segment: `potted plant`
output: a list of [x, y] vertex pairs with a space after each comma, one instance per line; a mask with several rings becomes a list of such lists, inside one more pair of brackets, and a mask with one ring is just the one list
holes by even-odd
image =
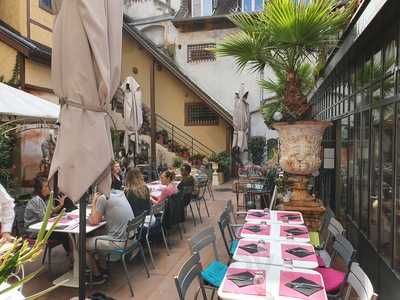
[[178, 169], [180, 169], [183, 163], [183, 161], [181, 157], [177, 156], [175, 156], [174, 160], [173, 158], [173, 162], [172, 164], [173, 168]]
[[310, 105], [307, 101], [307, 94], [314, 85], [313, 78], [313, 69], [308, 63], [311, 57], [318, 57], [318, 64], [314, 69], [319, 70], [324, 62], [328, 47], [334, 47], [337, 42], [336, 38], [351, 17], [356, 5], [356, 1], [350, 1], [348, 6], [339, 10], [336, 9], [337, 0], [316, 0], [305, 3], [301, 1], [285, 0], [270, 0], [265, 3], [263, 11], [257, 14], [239, 14], [229, 17], [242, 31], [232, 35], [217, 47], [217, 52], [223, 56], [233, 56], [239, 68], [243, 69], [247, 66], [256, 71], [264, 70], [265, 66], [271, 68], [276, 76], [276, 80], [267, 80], [261, 82], [262, 87], [275, 93], [273, 101], [267, 102], [263, 110], [267, 125], [271, 126], [279, 132], [281, 148], [280, 163], [283, 170], [291, 174], [289, 179], [292, 183], [293, 192], [291, 198], [291, 206], [302, 207], [321, 207], [320, 203], [313, 200], [307, 191], [307, 185], [309, 176], [320, 167], [320, 145], [324, 131], [331, 123], [312, 120], [310, 116]]
[[249, 139], [249, 143], [248, 144], [249, 150], [253, 164], [257, 165], [261, 165], [263, 163], [265, 150], [266, 142], [266, 141], [265, 137], [261, 136], [254, 136]]
[[184, 158], [182, 159], [188, 160], [190, 155], [189, 148], [185, 146], [182, 146], [181, 149], [181, 156]]
[[[3, 252], [0, 258], [0, 298], [5, 296], [8, 299], [7, 293], [10, 293], [37, 276], [43, 270], [43, 266], [22, 278], [17, 277], [14, 272], [18, 272], [26, 263], [30, 263], [37, 260], [40, 256], [46, 245], [47, 241], [55, 228], [64, 215], [64, 210], [58, 215], [48, 230], [46, 230], [52, 211], [54, 202], [53, 193], [51, 193], [47, 205], [46, 210], [41, 227], [37, 236], [35, 243], [31, 246], [28, 241], [18, 237], [10, 246], [8, 251]], [[29, 299], [37, 299], [52, 291], [64, 282], [59, 283], [61, 284], [56, 285], [29, 297]], [[10, 278], [10, 284], [8, 281]]]

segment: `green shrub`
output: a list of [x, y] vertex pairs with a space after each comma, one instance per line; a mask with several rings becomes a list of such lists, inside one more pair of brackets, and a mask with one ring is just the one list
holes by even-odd
[[173, 165], [173, 167], [178, 169], [182, 166], [183, 162], [183, 159], [180, 157], [176, 156], [173, 161], [172, 167]]
[[266, 141], [265, 137], [261, 136], [255, 136], [250, 138], [249, 143], [249, 149], [251, 156], [251, 157], [253, 164], [257, 165], [261, 165], [263, 163], [265, 150], [266, 142]]

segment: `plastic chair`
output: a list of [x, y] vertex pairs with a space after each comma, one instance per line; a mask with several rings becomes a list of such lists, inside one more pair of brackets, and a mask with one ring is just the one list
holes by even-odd
[[[146, 242], [147, 247], [150, 257], [153, 268], [155, 268], [154, 258], [152, 252], [150, 244], [150, 237], [157, 234], [161, 234], [163, 239], [167, 254], [169, 257], [169, 249], [164, 226], [163, 224], [164, 220], [165, 202], [156, 205], [153, 205], [150, 211], [150, 220], [148, 224], [144, 224], [144, 230], [145, 234], [144, 235]], [[151, 225], [151, 220], [155, 217], [155, 223]]]
[[194, 253], [184, 264], [181, 268], [176, 276], [174, 276], [174, 279], [178, 294], [180, 300], [185, 300], [186, 295], [189, 288], [195, 279], [197, 279], [199, 284], [199, 288], [195, 295], [196, 300], [200, 291], [203, 297], [203, 300], [207, 300], [207, 296], [206, 294], [203, 280], [201, 276], [202, 268], [200, 262], [200, 257], [198, 253]]
[[[232, 258], [233, 255], [238, 245], [239, 240], [234, 238], [234, 234], [233, 234], [231, 229], [230, 228], [231, 219], [230, 218], [229, 212], [228, 210], [224, 210], [220, 217], [218, 221], [219, 228], [224, 242], [225, 247], [230, 258]], [[228, 230], [229, 240], [229, 242], [227, 238], [225, 234], [226, 230]]]
[[206, 284], [213, 288], [211, 299], [212, 299], [217, 288], [220, 286], [227, 271], [227, 265], [219, 261], [218, 251], [216, 245], [216, 238], [214, 230], [212, 227], [209, 227], [196, 234], [188, 240], [189, 247], [192, 254], [196, 253], [200, 253], [200, 251], [209, 246], [212, 246], [215, 260], [206, 266], [201, 273], [202, 277]]
[[327, 227], [327, 231], [326, 238], [323, 242], [323, 248], [321, 249], [316, 251], [318, 255], [317, 257], [319, 262], [319, 266], [321, 267], [328, 266], [328, 268], [331, 264], [331, 259], [330, 248], [335, 239], [340, 235], [344, 235], [345, 231], [345, 230], [342, 225], [336, 218], [332, 217], [331, 216], [329, 223]]
[[333, 246], [332, 263], [333, 264], [339, 256], [345, 264], [347, 269], [346, 272], [342, 272], [335, 269], [331, 267], [319, 267], [314, 270], [318, 271], [321, 274], [324, 282], [325, 288], [329, 298], [338, 298], [342, 292], [346, 279], [351, 267], [351, 265], [354, 260], [356, 252], [354, 248], [350, 242], [342, 235], [338, 235], [335, 239]]
[[[107, 269], [109, 269], [110, 259], [111, 256], [119, 256], [122, 263], [124, 269], [125, 275], [132, 297], [134, 296], [133, 289], [131, 285], [127, 267], [126, 262], [126, 258], [129, 254], [131, 261], [136, 255], [140, 253], [144, 263], [146, 272], [148, 277], [150, 277], [149, 271], [147, 265], [142, 245], [139, 239], [141, 235], [144, 222], [147, 212], [145, 212], [128, 222], [126, 230], [127, 239], [117, 239], [110, 237], [104, 237], [104, 236], [96, 238], [95, 243], [95, 248], [94, 252], [106, 256], [107, 260]], [[118, 243], [122, 243], [125, 245], [122, 247], [110, 250], [105, 250], [97, 249], [97, 242], [100, 240], [114, 242]], [[138, 249], [138, 252], [134, 252]]]
[[328, 207], [326, 210], [321, 222], [321, 225], [318, 231], [312, 232], [310, 232], [310, 241], [313, 246], [318, 249], [318, 248], [322, 248], [325, 244], [320, 241], [326, 239], [328, 232], [328, 226], [330, 222], [331, 218], [335, 217], [335, 215], [333, 211]]
[[377, 299], [378, 295], [374, 291], [373, 285], [368, 277], [359, 265], [358, 263], [354, 262], [351, 265], [350, 271], [347, 278], [348, 287], [344, 296], [343, 300], [350, 300], [351, 291], [354, 290], [357, 295], [359, 300], [372, 300]]

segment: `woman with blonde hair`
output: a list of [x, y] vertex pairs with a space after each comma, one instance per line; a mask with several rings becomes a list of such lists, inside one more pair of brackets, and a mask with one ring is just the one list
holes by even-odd
[[151, 207], [150, 197], [150, 193], [148, 188], [145, 183], [143, 176], [141, 172], [138, 168], [134, 168], [129, 170], [126, 176], [125, 189], [125, 194], [135, 216], [138, 216], [145, 211], [149, 211]]
[[168, 170], [163, 172], [160, 177], [161, 184], [166, 186], [162, 191], [160, 196], [156, 197], [152, 195], [152, 199], [151, 199], [154, 204], [158, 204], [163, 202], [170, 196], [178, 192], [178, 190], [176, 186], [173, 182], [173, 181], [175, 177], [175, 173], [171, 171]]

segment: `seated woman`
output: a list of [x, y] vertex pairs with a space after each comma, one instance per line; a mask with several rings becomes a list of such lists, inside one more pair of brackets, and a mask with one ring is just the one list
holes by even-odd
[[145, 185], [143, 176], [141, 172], [138, 168], [134, 168], [129, 170], [126, 176], [125, 189], [125, 194], [135, 216], [139, 216], [141, 214], [145, 211], [149, 211], [151, 207], [150, 194], [148, 187]]
[[[25, 230], [32, 239], [36, 236], [36, 232], [32, 232], [29, 228], [29, 226], [35, 223], [41, 222], [44, 218], [47, 206], [48, 199], [50, 194], [50, 190], [49, 185], [47, 178], [41, 176], [37, 176], [34, 180], [34, 194], [33, 198], [29, 201], [25, 209], [24, 216], [24, 224]], [[50, 239], [56, 240], [61, 242], [66, 252], [69, 253], [71, 249], [68, 234], [57, 232], [53, 232]], [[53, 213], [56, 214], [62, 210], [66, 196], [62, 196], [60, 195], [55, 202], [54, 205], [56, 205], [53, 209]]]
[[121, 166], [119, 162], [119, 161], [114, 160], [112, 164], [112, 184], [111, 188], [117, 190], [122, 190], [123, 188], [123, 183]]
[[173, 181], [175, 177], [175, 173], [171, 171], [165, 171], [161, 174], [160, 178], [161, 184], [166, 186], [158, 197], [152, 196], [152, 202], [155, 204], [159, 204], [163, 202], [170, 196], [178, 192], [178, 190]]

